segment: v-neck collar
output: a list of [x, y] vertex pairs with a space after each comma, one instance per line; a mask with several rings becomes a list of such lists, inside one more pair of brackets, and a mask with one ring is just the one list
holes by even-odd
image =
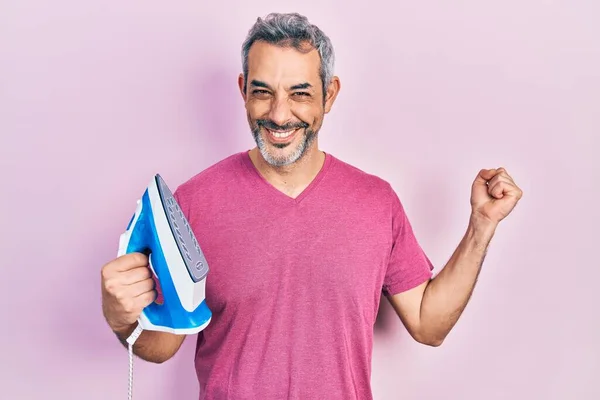
[[305, 189], [295, 198], [292, 197], [282, 192], [269, 182], [260, 172], [253, 163], [250, 157], [249, 151], [245, 151], [240, 154], [242, 161], [246, 166], [254, 177], [264, 186], [278, 197], [285, 201], [297, 204], [299, 203], [310, 194], [313, 190], [322, 180], [328, 171], [332, 161], [332, 156], [328, 153], [324, 151], [325, 159], [321, 168], [317, 174]]

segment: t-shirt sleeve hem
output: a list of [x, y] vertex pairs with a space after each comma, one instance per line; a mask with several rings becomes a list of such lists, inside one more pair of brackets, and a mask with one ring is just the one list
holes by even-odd
[[387, 295], [392, 296], [412, 289], [429, 280], [433, 275], [432, 270], [427, 270], [422, 272], [414, 277], [412, 279], [392, 284], [389, 284], [384, 287], [384, 293]]

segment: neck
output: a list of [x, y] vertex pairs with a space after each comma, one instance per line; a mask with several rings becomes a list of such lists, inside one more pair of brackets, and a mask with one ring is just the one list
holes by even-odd
[[249, 151], [249, 155], [254, 165], [264, 178], [272, 185], [281, 191], [292, 197], [296, 197], [308, 186], [320, 171], [325, 161], [325, 153], [318, 149], [316, 141], [300, 160], [288, 166], [276, 167], [266, 162], [256, 147]]

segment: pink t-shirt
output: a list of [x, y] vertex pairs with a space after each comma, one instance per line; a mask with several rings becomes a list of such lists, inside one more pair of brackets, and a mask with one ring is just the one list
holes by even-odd
[[176, 190], [176, 196], [196, 235], [210, 268], [207, 280], [207, 304], [214, 314], [211, 323], [198, 337], [195, 364], [200, 387], [200, 399], [268, 400], [273, 399], [354, 399], [367, 400], [373, 398], [370, 385], [373, 329], [382, 292], [393, 294], [415, 287], [431, 277], [433, 267], [416, 240], [398, 197], [386, 181], [364, 172], [328, 154], [320, 173], [300, 196], [293, 199], [274, 188], [258, 172], [245, 151], [223, 160], [190, 179]]

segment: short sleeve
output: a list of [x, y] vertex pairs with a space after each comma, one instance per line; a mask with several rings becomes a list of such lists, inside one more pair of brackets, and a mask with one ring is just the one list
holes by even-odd
[[432, 277], [433, 265], [419, 244], [403, 207], [395, 191], [391, 188], [391, 213], [392, 243], [391, 252], [383, 284], [383, 292], [387, 295], [394, 295], [406, 291], [415, 287], [428, 280]]

